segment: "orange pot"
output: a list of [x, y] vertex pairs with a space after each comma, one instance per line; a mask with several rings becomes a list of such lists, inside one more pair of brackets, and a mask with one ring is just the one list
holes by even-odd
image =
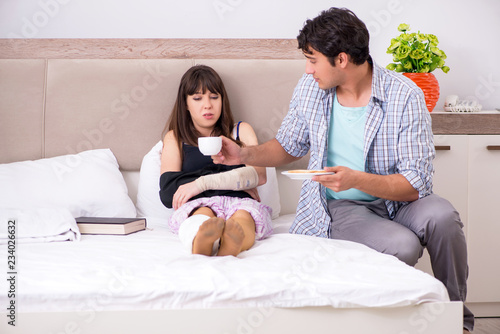
[[439, 84], [434, 74], [430, 73], [402, 73], [416, 83], [419, 88], [423, 91], [427, 108], [429, 112], [432, 112], [439, 98]]

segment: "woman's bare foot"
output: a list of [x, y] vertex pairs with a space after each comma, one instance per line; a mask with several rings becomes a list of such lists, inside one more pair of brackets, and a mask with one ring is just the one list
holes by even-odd
[[212, 256], [213, 246], [214, 242], [220, 238], [221, 238], [224, 227], [224, 220], [220, 218], [214, 217], [207, 220], [200, 226], [198, 231], [193, 241], [193, 245], [192, 254], [199, 254], [208, 256]]
[[241, 251], [241, 249], [245, 235], [243, 228], [236, 221], [232, 219], [228, 219], [225, 224], [225, 225], [221, 240], [221, 246], [218, 253], [218, 256], [225, 256], [230, 255], [237, 256]]

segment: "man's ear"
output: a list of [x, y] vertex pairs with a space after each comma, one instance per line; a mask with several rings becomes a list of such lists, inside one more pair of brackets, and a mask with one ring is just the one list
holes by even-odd
[[342, 66], [340, 67], [345, 68], [346, 67], [349, 60], [349, 56], [344, 52], [342, 52], [338, 54], [337, 59], [339, 66]]

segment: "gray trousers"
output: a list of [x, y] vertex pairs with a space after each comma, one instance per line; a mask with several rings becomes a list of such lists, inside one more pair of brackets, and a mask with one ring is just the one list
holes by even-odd
[[[466, 283], [468, 275], [467, 252], [466, 240], [462, 229], [463, 225], [457, 212], [450, 202], [437, 195], [433, 194], [415, 201], [400, 208], [393, 220], [389, 219], [384, 200], [380, 199], [372, 202], [367, 202], [347, 200], [328, 200], [328, 207], [332, 220], [331, 233], [330, 238], [357, 242], [383, 253], [393, 255], [409, 265], [414, 266], [422, 255], [425, 246], [430, 256], [434, 276], [444, 284], [452, 301], [465, 301], [467, 289]], [[464, 305], [464, 328], [472, 331], [474, 324], [474, 317], [471, 311]]]

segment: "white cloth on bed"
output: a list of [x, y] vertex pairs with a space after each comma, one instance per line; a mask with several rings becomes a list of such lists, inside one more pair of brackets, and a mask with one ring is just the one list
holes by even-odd
[[23, 243], [39, 243], [57, 241], [79, 241], [81, 235], [74, 218], [69, 210], [62, 208], [45, 208], [23, 209], [10, 209], [2, 208], [0, 211], [0, 244], [6, 244], [13, 238], [17, 239], [16, 242]]
[[[80, 311], [84, 315], [97, 310], [129, 310], [188, 309], [248, 307], [295, 307], [328, 305], [341, 308], [358, 307], [396, 307], [435, 301], [449, 301], [448, 296], [443, 284], [431, 276], [401, 262], [392, 256], [379, 253], [361, 244], [302, 235], [277, 234], [256, 243], [250, 250], [243, 252], [237, 257], [210, 257], [186, 253], [178, 237], [169, 231], [165, 221], [148, 218], [148, 229], [127, 236], [83, 235], [79, 243], [36, 244], [18, 248], [19, 286], [18, 306], [20, 312], [55, 311]], [[6, 296], [0, 296], [0, 303], [5, 302]]]

